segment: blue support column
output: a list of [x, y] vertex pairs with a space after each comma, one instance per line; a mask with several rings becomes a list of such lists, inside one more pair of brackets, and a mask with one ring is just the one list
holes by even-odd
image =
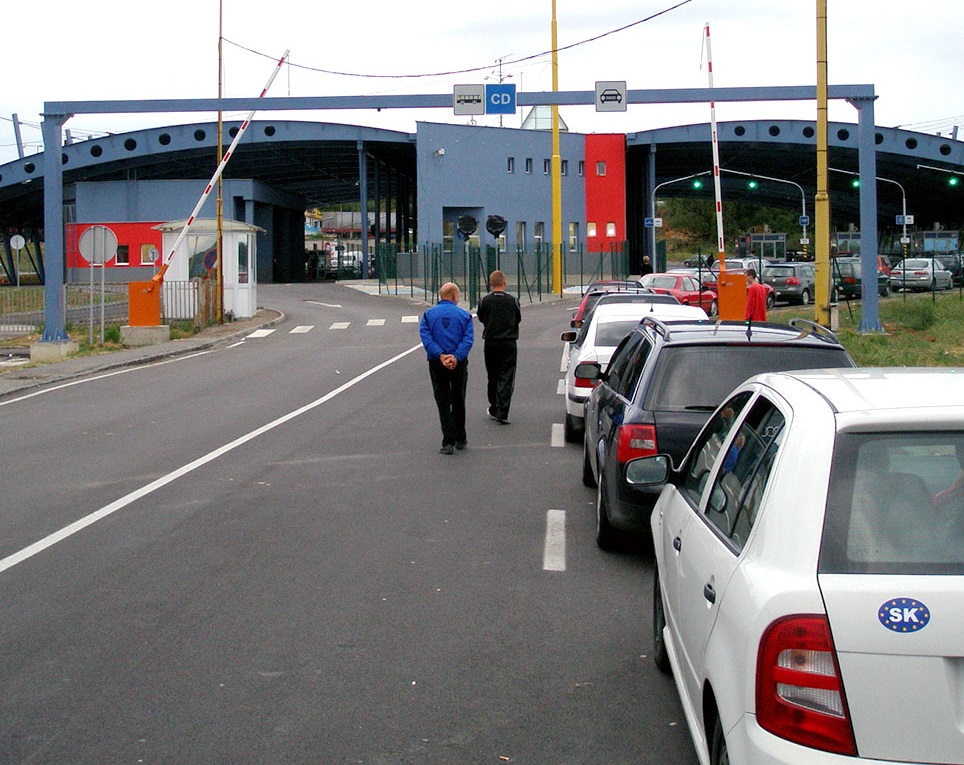
[[879, 318], [879, 306], [877, 278], [878, 237], [877, 226], [876, 135], [874, 112], [874, 98], [849, 100], [858, 109], [858, 170], [861, 181], [859, 194], [860, 204], [861, 276], [862, 280], [861, 297], [862, 301], [861, 321], [857, 329], [861, 332], [882, 332], [883, 328]]
[[65, 267], [65, 252], [63, 206], [63, 178], [61, 160], [61, 128], [71, 115], [55, 115], [45, 114], [42, 124], [42, 131], [44, 142], [44, 252], [45, 270], [44, 301], [45, 325], [40, 342], [60, 343], [68, 340], [65, 328], [65, 300], [64, 289]]
[[368, 235], [368, 171], [367, 156], [364, 141], [357, 141], [358, 154], [359, 192], [361, 227], [362, 262], [363, 278], [367, 272], [369, 260]]

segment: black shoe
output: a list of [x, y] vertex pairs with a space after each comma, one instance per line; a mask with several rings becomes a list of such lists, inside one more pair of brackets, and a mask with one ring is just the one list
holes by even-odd
[[439, 450], [440, 454], [447, 455], [453, 455], [455, 450], [454, 446], [450, 444], [447, 444], [442, 446]]
[[507, 416], [502, 416], [504, 417], [498, 417], [496, 418], [499, 424], [501, 424], [505, 425], [510, 424], [510, 421]]
[[467, 447], [467, 442], [465, 441], [457, 441], [455, 444], [455, 449], [458, 450], [463, 450]]
[[494, 413], [492, 405], [487, 408], [487, 413], [489, 417], [498, 420], [498, 416]]

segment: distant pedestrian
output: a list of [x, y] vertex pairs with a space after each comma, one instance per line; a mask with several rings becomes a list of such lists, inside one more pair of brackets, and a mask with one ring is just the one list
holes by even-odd
[[750, 268], [746, 270], [745, 276], [747, 285], [747, 292], [745, 314], [745, 319], [749, 321], [765, 322], [767, 318], [767, 292], [766, 287], [757, 280], [757, 274], [755, 269]]
[[522, 316], [517, 298], [506, 291], [506, 279], [503, 271], [495, 270], [490, 274], [489, 283], [491, 292], [482, 298], [478, 305], [477, 316], [483, 325], [484, 355], [487, 377], [488, 414], [502, 424], [509, 424], [509, 410], [513, 393], [517, 362], [517, 342]]
[[449, 282], [440, 287], [438, 304], [426, 311], [420, 322], [420, 337], [426, 351], [434, 396], [438, 409], [442, 435], [441, 454], [452, 455], [456, 449], [463, 450], [467, 444], [465, 421], [465, 403], [468, 375], [468, 357], [474, 341], [474, 330], [471, 314], [458, 306], [460, 291], [456, 284]]

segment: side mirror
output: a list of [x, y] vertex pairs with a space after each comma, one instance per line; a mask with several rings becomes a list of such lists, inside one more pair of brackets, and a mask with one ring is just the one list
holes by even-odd
[[652, 486], [666, 483], [669, 477], [670, 469], [670, 461], [668, 455], [656, 455], [633, 459], [626, 464], [626, 479], [629, 484], [639, 486]]
[[578, 333], [574, 331], [566, 331], [561, 334], [560, 339], [564, 342], [573, 342], [577, 339]]

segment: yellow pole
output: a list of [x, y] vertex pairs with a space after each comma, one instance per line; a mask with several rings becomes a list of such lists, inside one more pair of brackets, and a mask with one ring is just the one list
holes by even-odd
[[[561, 162], [558, 103], [556, 98], [552, 106], [552, 146], [551, 169], [552, 203], [553, 233], [553, 292], [562, 295], [563, 286], [562, 281], [563, 244], [562, 233]], [[552, 0], [551, 33], [552, 61], [552, 90], [554, 94], [558, 92], [558, 59], [556, 1]]]
[[[219, 323], [224, 323], [223, 301], [223, 194], [222, 179], [219, 175], [217, 183], [216, 217], [216, 299], [215, 314]], [[218, 98], [223, 99], [223, 2], [219, 2], [218, 76]], [[223, 114], [219, 108], [218, 115], [218, 134], [217, 143], [218, 161], [223, 155]]]
[[831, 283], [830, 266], [830, 205], [828, 189], [828, 97], [827, 56], [827, 0], [817, 0], [817, 129], [816, 134], [817, 182], [815, 200], [815, 322], [830, 328], [831, 319], [830, 312]]

